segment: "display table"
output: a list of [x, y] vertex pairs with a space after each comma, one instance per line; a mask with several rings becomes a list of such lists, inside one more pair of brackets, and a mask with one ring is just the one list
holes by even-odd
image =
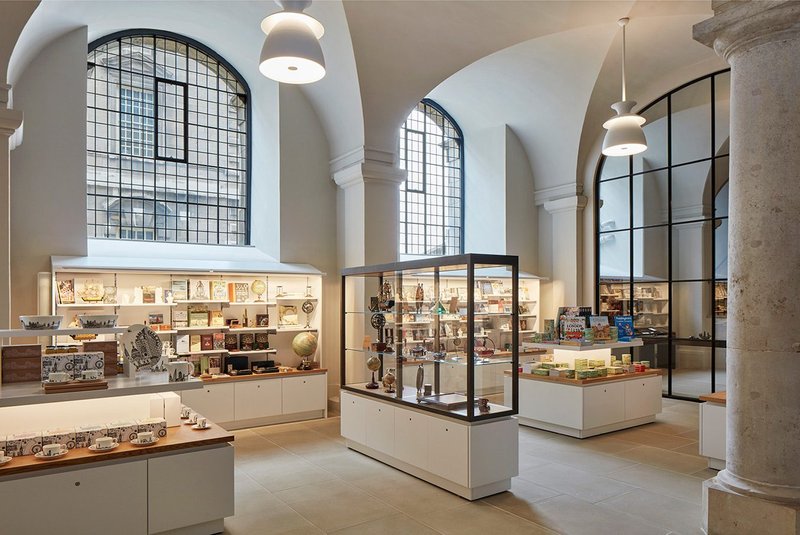
[[312, 370], [224, 377], [203, 379], [203, 388], [181, 392], [182, 403], [227, 429], [237, 429], [327, 417], [327, 369], [320, 368]]
[[[341, 390], [341, 433], [348, 447], [470, 500], [474, 500], [510, 489], [511, 478], [518, 474], [518, 424], [514, 417], [469, 422], [418, 409], [399, 403], [389, 396], [384, 400], [350, 391]], [[410, 397], [414, 399], [415, 389], [408, 389]]]
[[719, 392], [700, 396], [701, 403], [699, 407], [700, 415], [700, 430], [699, 445], [700, 455], [708, 457], [708, 467], [713, 469], [720, 470], [724, 469], [726, 464], [726, 392]]
[[[656, 414], [661, 412], [662, 382], [662, 370], [651, 370], [646, 372], [625, 374], [582, 380], [542, 376], [519, 373], [519, 418], [519, 424], [580, 438], [584, 438], [653, 422]], [[511, 377], [508, 373], [505, 378], [506, 398], [511, 390]]]
[[186, 426], [168, 428], [168, 434], [153, 446], [137, 447], [125, 442], [111, 452], [93, 453], [86, 449], [72, 450], [64, 457], [50, 461], [38, 460], [32, 456], [18, 457], [0, 468], [0, 515], [3, 519], [3, 532], [21, 535], [47, 533], [98, 533], [110, 530], [117, 534], [213, 534], [224, 530], [223, 519], [234, 514], [233, 464], [233, 436], [212, 424], [212, 428], [204, 431], [195, 431]]

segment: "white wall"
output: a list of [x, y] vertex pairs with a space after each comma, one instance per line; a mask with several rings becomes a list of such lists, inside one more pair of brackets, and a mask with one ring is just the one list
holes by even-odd
[[337, 188], [329, 176], [329, 146], [322, 126], [310, 103], [297, 87], [283, 84], [280, 88], [280, 172], [281, 179], [280, 196], [280, 259], [284, 262], [308, 263], [323, 271], [322, 321], [320, 347], [320, 360], [322, 367], [328, 367], [329, 394], [335, 393], [338, 388], [339, 372], [339, 302], [340, 298], [337, 253], [337, 228], [335, 224], [337, 204]]
[[505, 141], [506, 125], [500, 125], [495, 127], [464, 132], [465, 162], [465, 252], [492, 253], [505, 254], [505, 201], [506, 193], [505, 180], [506, 164]]
[[12, 318], [19, 315], [36, 313], [36, 272], [50, 271], [49, 255], [85, 255], [87, 250], [86, 197], [86, 64], [87, 31], [85, 27], [63, 35], [41, 51], [15, 85], [15, 108], [24, 111], [24, 140], [22, 145], [12, 152], [11, 169], [11, 229]]
[[512, 129], [506, 125], [505, 130], [505, 149], [506, 159], [505, 164], [506, 186], [506, 215], [505, 219], [506, 253], [519, 256], [519, 265], [521, 270], [537, 274], [538, 264], [538, 209], [535, 204], [534, 193], [534, 179], [524, 147]]

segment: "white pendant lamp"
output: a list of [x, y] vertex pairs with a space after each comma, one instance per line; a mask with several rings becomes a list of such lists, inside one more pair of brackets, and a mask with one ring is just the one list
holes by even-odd
[[267, 36], [261, 51], [259, 69], [264, 76], [279, 82], [294, 84], [303, 84], [316, 82], [325, 76], [325, 63], [319, 40], [324, 33], [324, 27], [320, 22], [302, 11], [312, 4], [310, 0], [295, 1], [291, 0], [276, 1], [284, 9], [267, 17], [261, 22], [261, 29]]
[[602, 124], [608, 131], [605, 136], [602, 149], [602, 153], [607, 156], [628, 156], [640, 153], [647, 149], [646, 138], [641, 126], [647, 121], [637, 114], [632, 113], [632, 109], [636, 105], [636, 101], [626, 100], [626, 83], [625, 68], [626, 54], [625, 27], [630, 19], [622, 17], [618, 22], [622, 29], [622, 100], [613, 104], [611, 108], [618, 114]]

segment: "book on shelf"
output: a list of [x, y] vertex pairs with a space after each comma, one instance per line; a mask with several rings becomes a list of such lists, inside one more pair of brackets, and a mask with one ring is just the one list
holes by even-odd
[[65, 280], [59, 280], [57, 283], [58, 288], [59, 304], [74, 304], [75, 300], [74, 279], [67, 279]]
[[184, 279], [180, 280], [173, 280], [171, 285], [173, 298], [175, 301], [184, 300], [188, 300], [189, 296], [188, 291], [188, 281]]
[[228, 290], [226, 281], [220, 280], [211, 280], [210, 283], [210, 292], [211, 300], [218, 301], [224, 301], [228, 300]]
[[611, 340], [610, 327], [607, 316], [590, 316], [589, 320], [594, 340], [598, 342]]
[[632, 316], [623, 316], [619, 315], [614, 317], [614, 323], [618, 330], [618, 341], [623, 342], [630, 342], [633, 338], [635, 333], [634, 329], [633, 318]]
[[189, 300], [206, 301], [211, 299], [210, 288], [210, 281], [202, 279], [189, 279], [188, 283], [189, 289]]
[[250, 297], [250, 287], [249, 283], [243, 282], [232, 282], [228, 284], [228, 299], [230, 302], [241, 303], [249, 301]]
[[142, 286], [142, 303], [147, 304], [152, 304], [156, 303], [156, 287], [151, 285]]

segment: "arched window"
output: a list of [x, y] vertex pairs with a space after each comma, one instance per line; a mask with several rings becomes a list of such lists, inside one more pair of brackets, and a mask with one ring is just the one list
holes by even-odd
[[250, 137], [249, 89], [241, 76], [224, 60], [202, 45], [181, 36], [164, 32], [137, 30], [109, 35], [90, 44], [87, 71], [87, 220], [89, 237], [207, 244], [246, 245], [249, 241], [249, 213]]
[[727, 265], [730, 70], [724, 70], [690, 82], [670, 92], [644, 108], [641, 114], [646, 120], [647, 151], [632, 157], [604, 158], [600, 163], [595, 185], [597, 272], [597, 309], [604, 315], [633, 315], [635, 329], [646, 341], [642, 348], [633, 348], [633, 360], [648, 360], [653, 367], [665, 369], [663, 392], [672, 397], [695, 399], [701, 394], [725, 389], [726, 363]]
[[436, 102], [425, 99], [413, 110], [401, 128], [400, 137], [400, 166], [407, 171], [407, 179], [400, 189], [400, 254], [433, 256], [458, 254], [463, 253], [464, 165], [462, 132], [455, 122]]

